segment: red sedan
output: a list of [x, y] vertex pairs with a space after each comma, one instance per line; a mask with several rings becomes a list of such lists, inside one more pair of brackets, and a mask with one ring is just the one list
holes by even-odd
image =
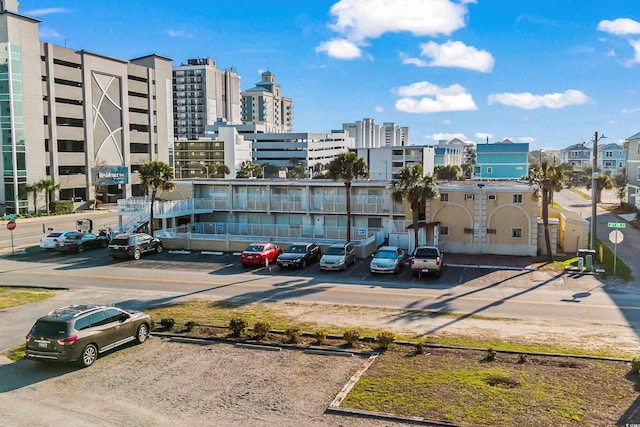
[[277, 260], [277, 258], [282, 252], [280, 247], [272, 243], [265, 242], [263, 243], [253, 243], [246, 248], [240, 255], [240, 261], [243, 266], [254, 265], [263, 265], [268, 266]]

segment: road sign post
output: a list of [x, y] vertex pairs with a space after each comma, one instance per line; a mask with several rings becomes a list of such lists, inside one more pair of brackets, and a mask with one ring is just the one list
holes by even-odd
[[14, 246], [13, 231], [16, 227], [16, 222], [12, 220], [10, 220], [7, 224], [7, 228], [10, 232], [11, 236], [11, 240], [12, 254], [13, 256], [15, 254], [14, 250]]
[[[617, 254], [617, 247], [618, 243], [620, 243], [624, 240], [624, 236], [623, 233], [616, 228], [616, 229], [610, 232], [609, 237], [610, 242], [614, 243], [614, 267], [613, 272], [614, 278], [616, 274]], [[621, 224], [624, 226], [624, 223], [618, 223], [617, 224]], [[608, 223], [611, 224], [616, 224], [616, 223]]]

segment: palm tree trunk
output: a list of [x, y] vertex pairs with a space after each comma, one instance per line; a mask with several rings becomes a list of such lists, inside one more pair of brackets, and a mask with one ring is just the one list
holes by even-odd
[[551, 244], [549, 231], [548, 227], [549, 227], [548, 199], [549, 198], [548, 194], [548, 190], [541, 188], [542, 196], [542, 212], [545, 241], [546, 247], [547, 257], [549, 261], [553, 261], [553, 254], [551, 248]]
[[347, 239], [346, 239], [349, 243], [351, 240], [351, 182], [349, 181], [345, 181], [346, 197], [347, 224]]

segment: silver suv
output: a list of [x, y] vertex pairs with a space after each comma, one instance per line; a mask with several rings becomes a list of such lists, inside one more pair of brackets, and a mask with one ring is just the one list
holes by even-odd
[[57, 309], [38, 319], [33, 326], [26, 337], [26, 358], [34, 360], [69, 362], [77, 361], [82, 367], [88, 367], [94, 363], [99, 354], [132, 341], [143, 343], [149, 335], [151, 321], [149, 315], [141, 312], [124, 310], [113, 306], [91, 305], [72, 305]]

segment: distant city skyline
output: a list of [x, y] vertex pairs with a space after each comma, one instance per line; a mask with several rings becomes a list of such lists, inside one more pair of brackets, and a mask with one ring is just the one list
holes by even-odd
[[246, 0], [218, 4], [205, 1], [180, 3], [148, 0], [98, 2], [22, 0], [20, 13], [40, 19], [41, 41], [127, 60], [154, 53], [172, 58], [174, 67], [194, 57], [212, 57], [220, 69], [234, 68], [241, 77], [241, 90], [249, 89], [261, 80], [260, 73], [268, 70], [276, 74], [284, 95], [292, 99], [294, 107], [293, 132], [330, 132], [347, 123], [368, 118], [410, 128], [410, 143], [418, 146], [454, 138], [479, 143], [502, 141], [529, 142], [530, 150], [560, 149], [592, 139], [595, 131], [608, 137], [607, 143], [620, 143], [640, 130], [640, 10], [631, 2], [580, 2], [579, 6], [567, 0], [543, 0], [536, 2], [417, 0], [353, 0], [300, 2], [275, 0], [269, 3]]

